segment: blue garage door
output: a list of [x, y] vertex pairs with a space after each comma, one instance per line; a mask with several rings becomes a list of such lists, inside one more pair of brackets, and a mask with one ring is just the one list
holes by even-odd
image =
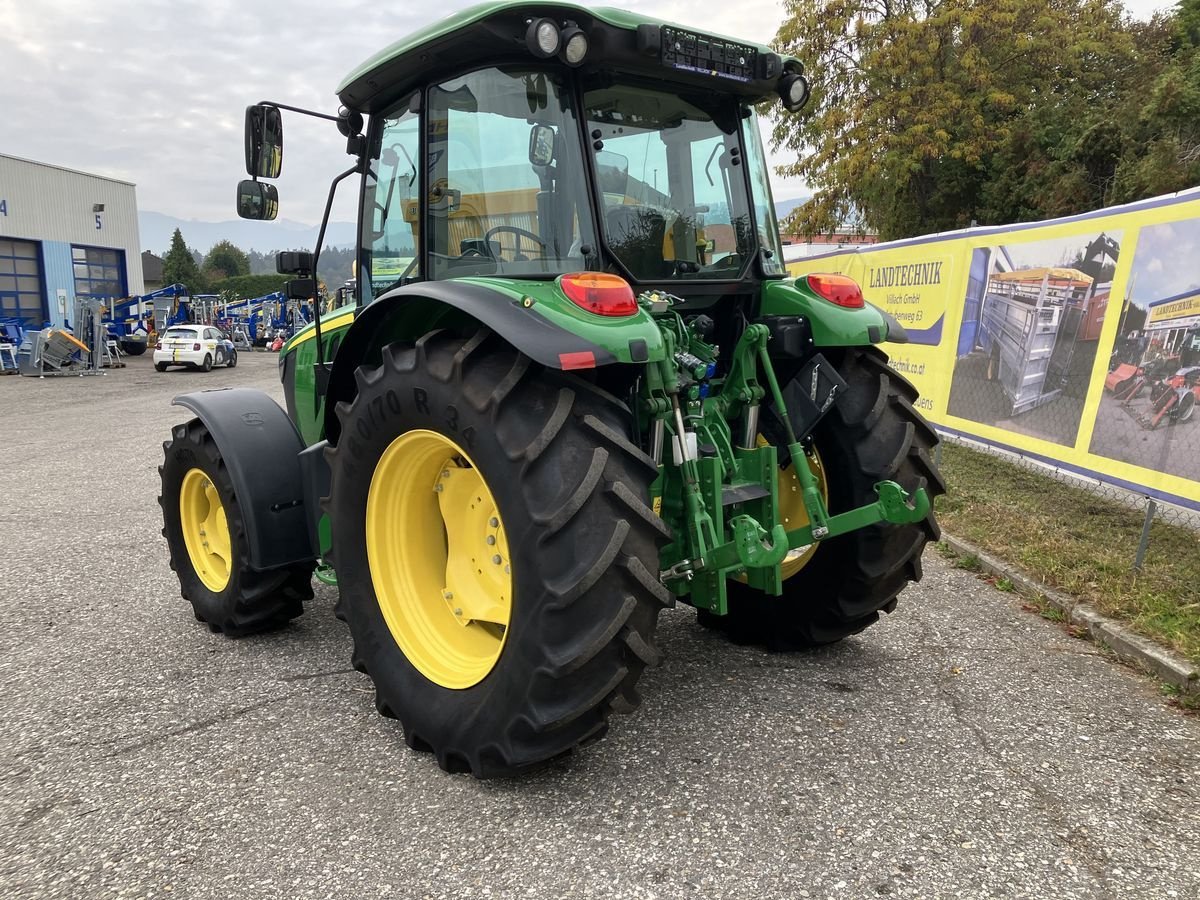
[[77, 296], [111, 299], [126, 297], [126, 289], [124, 252], [119, 250], [72, 245], [72, 256], [74, 272], [75, 292]]
[[24, 327], [40, 328], [47, 319], [38, 243], [0, 238], [0, 319], [19, 319]]

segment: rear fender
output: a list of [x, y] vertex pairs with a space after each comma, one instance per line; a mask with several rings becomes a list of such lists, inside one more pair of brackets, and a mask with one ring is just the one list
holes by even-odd
[[299, 456], [305, 446], [293, 422], [272, 398], [261, 391], [239, 388], [198, 392], [177, 396], [172, 402], [192, 411], [209, 430], [228, 469], [247, 533], [250, 569], [265, 571], [317, 558], [310, 532], [308, 518], [320, 515], [306, 500]]
[[904, 329], [891, 315], [869, 303], [858, 309], [845, 308], [828, 301], [812, 292], [798, 278], [766, 282], [763, 288], [761, 313], [764, 317], [787, 316], [800, 316], [807, 320], [815, 348], [832, 347], [861, 346], [885, 342], [908, 343], [908, 337]]
[[337, 403], [350, 400], [358, 393], [354, 373], [362, 364], [378, 365], [383, 347], [395, 341], [415, 341], [428, 331], [441, 327], [469, 330], [483, 325], [521, 352], [546, 368], [565, 370], [593, 369], [620, 363], [643, 363], [660, 357], [663, 351], [661, 335], [655, 322], [642, 310], [629, 317], [608, 318], [589, 313], [572, 304], [554, 282], [475, 278], [411, 284], [386, 293], [359, 312], [339, 348], [329, 380], [324, 409], [325, 437], [335, 445], [341, 428], [336, 416]]

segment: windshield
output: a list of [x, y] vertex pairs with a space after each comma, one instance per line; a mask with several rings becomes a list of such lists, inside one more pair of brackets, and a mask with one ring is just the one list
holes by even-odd
[[637, 86], [609, 85], [586, 91], [584, 101], [602, 207], [602, 221], [609, 247], [632, 276], [640, 281], [669, 279], [724, 280], [737, 279], [757, 246], [752, 228], [738, 129], [740, 123], [738, 106], [728, 100], [688, 97]]
[[484, 69], [430, 88], [427, 127], [429, 192], [427, 213], [429, 278], [442, 278], [474, 274], [517, 276], [555, 275], [587, 268], [587, 258], [594, 248], [577, 126], [567, 96], [551, 73]]

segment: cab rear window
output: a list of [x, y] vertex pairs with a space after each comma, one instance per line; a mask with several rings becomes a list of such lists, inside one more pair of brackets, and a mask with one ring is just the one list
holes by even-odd
[[166, 338], [183, 339], [189, 339], [194, 340], [198, 338], [198, 332], [194, 329], [181, 329], [171, 328], [166, 333]]

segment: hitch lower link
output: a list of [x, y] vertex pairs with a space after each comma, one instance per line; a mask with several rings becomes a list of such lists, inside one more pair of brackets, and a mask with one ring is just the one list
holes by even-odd
[[[809, 455], [795, 434], [789, 416], [783, 415], [781, 419], [809, 524], [788, 532], [781, 523], [774, 525], [769, 532], [753, 517], [746, 515], [734, 516], [729, 523], [733, 540], [709, 550], [704, 556], [693, 560], [684, 560], [662, 573], [662, 578], [690, 578], [696, 572], [772, 567], [781, 563], [789, 551], [882, 522], [899, 525], [920, 522], [930, 513], [931, 501], [923, 486], [911, 494], [894, 481], [881, 481], [874, 485], [877, 501], [846, 512], [830, 516], [823, 499], [816, 478], [807, 462]], [[758, 355], [771, 398], [778, 410], [787, 410], [764, 340], [758, 341]]]
[[827, 515], [819, 494], [815, 498], [818, 509], [808, 508], [810, 522], [823, 521], [821, 527], [812, 524], [787, 532], [782, 525], [776, 525], [769, 533], [751, 516], [737, 516], [729, 521], [734, 540], [712, 550], [696, 569], [760, 568], [778, 565], [790, 551], [878, 523], [907, 524], [920, 522], [930, 513], [930, 499], [924, 488], [919, 488], [911, 495], [895, 482], [883, 481], [873, 486], [879, 500], [862, 507], [832, 516]]
[[[810, 524], [789, 532], [780, 525], [775, 525], [769, 536], [759, 523], [749, 516], [739, 516], [730, 521], [734, 540], [710, 552], [709, 567], [725, 568], [737, 564], [750, 568], [776, 565], [792, 550], [878, 523], [907, 524], [922, 521], [928, 514], [932, 503], [924, 488], [919, 488], [911, 495], [895, 482], [882, 480], [873, 487], [879, 500], [853, 510], [830, 516], [821, 495], [816, 478], [807, 462], [808, 454], [796, 436], [789, 415], [780, 416], [804, 504]], [[776, 409], [787, 410], [765, 342], [761, 341], [758, 346], [760, 364]]]

